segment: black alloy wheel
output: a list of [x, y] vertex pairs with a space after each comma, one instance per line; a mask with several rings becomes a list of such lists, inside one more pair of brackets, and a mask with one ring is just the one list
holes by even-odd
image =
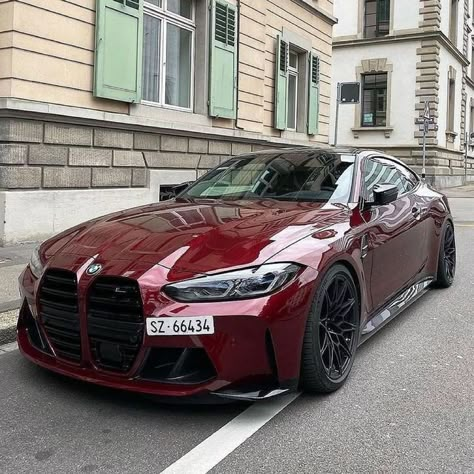
[[454, 279], [456, 268], [456, 253], [455, 238], [453, 226], [450, 223], [446, 228], [445, 232], [444, 243], [444, 264], [447, 276], [452, 282]]
[[352, 367], [359, 337], [359, 325], [360, 315], [358, 290], [350, 273], [343, 265], [336, 265], [329, 270], [318, 288], [308, 319], [304, 340], [302, 360], [301, 383], [304, 390], [311, 392], [331, 392], [338, 389], [345, 381]]
[[449, 288], [453, 283], [456, 271], [456, 249], [455, 234], [453, 224], [449, 220], [446, 224], [444, 232], [441, 240], [438, 261], [437, 278], [434, 285], [443, 288]]

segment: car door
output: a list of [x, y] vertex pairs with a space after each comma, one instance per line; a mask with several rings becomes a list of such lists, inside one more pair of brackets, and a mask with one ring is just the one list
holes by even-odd
[[381, 307], [390, 300], [393, 296], [412, 282], [421, 270], [424, 264], [423, 242], [424, 238], [424, 227], [421, 223], [421, 210], [417, 202], [413, 184], [408, 183], [398, 164], [382, 157], [368, 157], [362, 167], [363, 180], [362, 191], [365, 202], [373, 202], [373, 189], [378, 184], [392, 184], [397, 186], [399, 193], [397, 200], [386, 205], [374, 206], [369, 206], [361, 214], [366, 224], [366, 231], [363, 237], [366, 255], [364, 265], [369, 282], [373, 311]]

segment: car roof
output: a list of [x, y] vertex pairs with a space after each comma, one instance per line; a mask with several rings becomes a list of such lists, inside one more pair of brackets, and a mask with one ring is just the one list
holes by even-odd
[[253, 152], [248, 152], [241, 155], [256, 155], [275, 154], [279, 154], [281, 155], [308, 152], [313, 152], [318, 151], [322, 153], [349, 154], [356, 154], [362, 151], [366, 151], [355, 148], [332, 147], [301, 146], [297, 147], [279, 148], [260, 150]]
[[418, 177], [417, 173], [409, 166], [401, 160], [380, 150], [351, 147], [335, 147], [329, 146], [325, 147], [309, 146], [301, 146], [295, 147], [269, 149], [252, 152], [248, 152], [237, 156], [267, 155], [276, 154], [280, 155], [305, 153], [318, 151], [322, 153], [330, 153], [344, 155], [361, 155], [362, 158], [368, 157], [375, 155], [392, 161], [405, 168]]
[[364, 157], [374, 155], [392, 160], [406, 168], [411, 169], [403, 161], [380, 150], [374, 149], [369, 149], [350, 147], [333, 147], [329, 146], [325, 147], [307, 146], [298, 146], [300, 147], [277, 148], [244, 153], [238, 156], [260, 155], [273, 154], [277, 154], [282, 155], [300, 153], [305, 153], [318, 151], [322, 153], [327, 153], [353, 155], [358, 155], [362, 154]]

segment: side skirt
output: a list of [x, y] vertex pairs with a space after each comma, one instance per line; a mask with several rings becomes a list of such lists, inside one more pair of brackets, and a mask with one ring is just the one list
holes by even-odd
[[404, 310], [416, 301], [427, 292], [434, 278], [427, 278], [413, 285], [399, 294], [390, 302], [383, 309], [367, 322], [360, 335], [359, 346], [368, 340], [372, 336]]

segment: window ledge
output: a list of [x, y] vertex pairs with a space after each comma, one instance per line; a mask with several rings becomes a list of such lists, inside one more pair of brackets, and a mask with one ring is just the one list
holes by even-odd
[[359, 138], [359, 134], [361, 133], [368, 132], [382, 132], [384, 133], [386, 138], [390, 138], [391, 135], [393, 131], [393, 127], [355, 127], [351, 129], [353, 133], [354, 138]]

